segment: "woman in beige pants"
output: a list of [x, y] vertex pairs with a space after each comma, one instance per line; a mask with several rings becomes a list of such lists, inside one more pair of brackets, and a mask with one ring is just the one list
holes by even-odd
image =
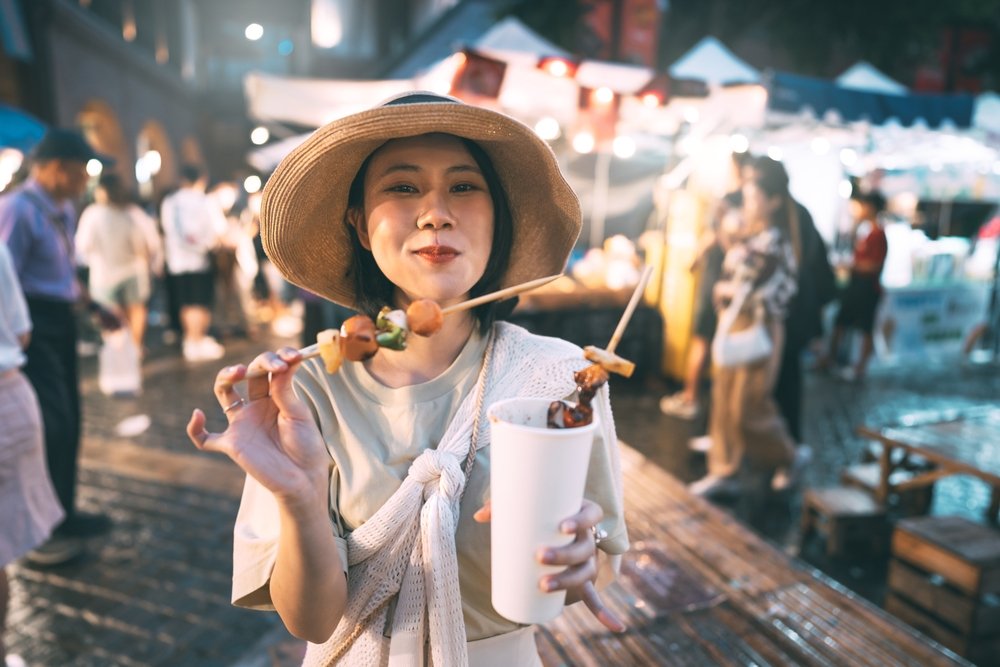
[[691, 491], [701, 496], [740, 491], [739, 472], [746, 471], [758, 475], [774, 476], [774, 484], [782, 486], [795, 457], [794, 444], [772, 397], [784, 345], [784, 319], [787, 307], [796, 290], [797, 253], [791, 218], [795, 209], [787, 188], [787, 174], [781, 164], [767, 158], [760, 158], [754, 164], [754, 177], [742, 188], [746, 235], [727, 252], [721, 277], [714, 294], [720, 316], [738, 294], [746, 295], [731, 331], [747, 329], [759, 318], [772, 341], [769, 355], [751, 362], [737, 365], [715, 365], [712, 393], [712, 409], [709, 432], [712, 442], [707, 458], [708, 475], [690, 486]]

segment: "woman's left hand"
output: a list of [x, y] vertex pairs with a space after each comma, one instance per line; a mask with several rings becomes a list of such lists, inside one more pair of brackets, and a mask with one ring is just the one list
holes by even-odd
[[[567, 545], [558, 547], [544, 547], [539, 550], [537, 556], [539, 562], [548, 565], [566, 565], [565, 569], [560, 572], [543, 576], [539, 581], [539, 587], [542, 591], [551, 592], [562, 589], [567, 591], [566, 605], [582, 600], [591, 612], [605, 627], [614, 632], [624, 632], [627, 628], [604, 604], [594, 584], [597, 577], [597, 554], [595, 532], [597, 525], [603, 517], [602, 507], [585, 498], [579, 512], [561, 522], [560, 531], [566, 534], [575, 535], [575, 539]], [[488, 502], [473, 517], [477, 522], [488, 522], [491, 516], [491, 506]]]

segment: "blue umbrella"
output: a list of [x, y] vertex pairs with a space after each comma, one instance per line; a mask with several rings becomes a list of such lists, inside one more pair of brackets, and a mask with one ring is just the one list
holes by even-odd
[[42, 138], [46, 131], [45, 124], [24, 111], [0, 104], [0, 148], [9, 147], [18, 149], [24, 152], [28, 151]]

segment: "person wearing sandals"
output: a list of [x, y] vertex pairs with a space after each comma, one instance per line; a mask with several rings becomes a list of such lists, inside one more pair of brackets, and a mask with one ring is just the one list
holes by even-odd
[[[243, 364], [220, 371], [214, 393], [229, 422], [224, 433], [207, 433], [202, 411], [194, 412], [187, 433], [198, 448], [228, 454], [248, 475], [235, 529], [233, 603], [251, 608], [276, 610], [291, 633], [308, 641], [305, 665], [431, 664], [440, 665], [540, 665], [533, 629], [502, 618], [490, 606], [489, 429], [481, 410], [508, 396], [563, 398], [574, 394], [573, 373], [587, 365], [578, 347], [497, 320], [505, 306], [492, 303], [444, 319], [442, 329], [429, 338], [410, 336], [406, 350], [381, 349], [365, 362], [347, 362], [332, 376], [319, 360], [302, 361], [298, 351], [288, 348], [258, 356], [248, 367], [271, 375], [248, 381], [245, 398], [235, 386], [249, 371]], [[269, 257], [291, 283], [373, 318], [383, 306], [403, 308], [416, 299], [433, 299], [443, 306], [562, 271], [582, 226], [578, 200], [560, 173], [552, 151], [528, 127], [504, 115], [437, 94], [415, 92], [330, 123], [285, 158], [264, 188], [260, 233]], [[581, 600], [610, 630], [624, 630], [594, 589], [598, 550], [611, 557], [628, 550], [614, 422], [605, 386], [593, 400], [599, 423], [582, 508], [562, 522], [562, 531], [574, 536], [569, 546], [541, 549], [539, 560], [564, 568], [539, 580], [542, 590], [566, 589], [569, 602]]]

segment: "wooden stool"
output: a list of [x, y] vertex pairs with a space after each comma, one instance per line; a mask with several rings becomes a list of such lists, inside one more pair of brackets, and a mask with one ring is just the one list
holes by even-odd
[[831, 557], [841, 556], [848, 545], [863, 543], [873, 551], [880, 552], [884, 549], [885, 525], [885, 510], [868, 493], [856, 488], [839, 486], [820, 489], [809, 489], [804, 493], [801, 521], [801, 545], [814, 531], [826, 537], [826, 554]]
[[[933, 498], [934, 483], [928, 485], [891, 494], [888, 503], [896, 509], [900, 515], [907, 517], [925, 515], [929, 511]], [[878, 489], [880, 480], [881, 468], [880, 464], [876, 462], [852, 465], [842, 471], [840, 477], [841, 484], [860, 489], [867, 492], [874, 497]], [[914, 471], [900, 469], [893, 472], [890, 476], [890, 484], [897, 484], [908, 480], [914, 477]]]
[[957, 517], [922, 517], [900, 520], [894, 532], [885, 609], [940, 643], [978, 664], [991, 664], [1000, 654], [1000, 577], [1000, 531]]

